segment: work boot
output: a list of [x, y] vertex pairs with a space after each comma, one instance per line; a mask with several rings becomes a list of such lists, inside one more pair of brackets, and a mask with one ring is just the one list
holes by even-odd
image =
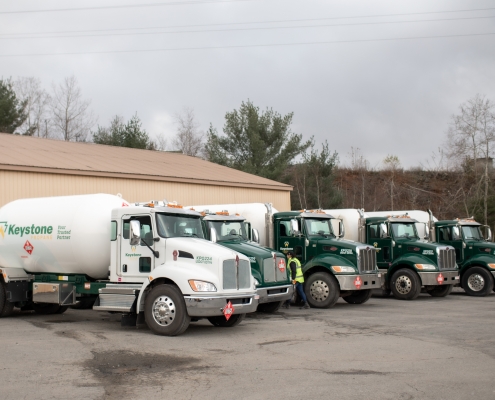
[[308, 302], [305, 302], [303, 306], [303, 307], [300, 308], [302, 309], [310, 309], [310, 304], [309, 306]]

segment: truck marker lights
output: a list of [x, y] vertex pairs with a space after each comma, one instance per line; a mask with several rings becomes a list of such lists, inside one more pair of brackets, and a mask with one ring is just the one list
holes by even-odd
[[84, 289], [86, 290], [90, 290], [91, 288], [91, 283], [89, 282], [85, 282], [84, 285]]
[[227, 321], [231, 318], [230, 317], [234, 314], [235, 309], [230, 300], [229, 301], [223, 309], [222, 311]]
[[26, 242], [23, 247], [24, 247], [24, 249], [27, 253], [31, 255], [34, 249], [34, 248], [29, 241], [26, 241]]
[[176, 261], [177, 261], [178, 253], [177, 249], [176, 251], [175, 249], [172, 254], [173, 254], [173, 260]]
[[444, 281], [444, 276], [440, 273], [437, 277], [437, 281], [439, 285], [442, 285]]
[[354, 284], [358, 290], [359, 290], [362, 284], [362, 281], [358, 275], [354, 281]]

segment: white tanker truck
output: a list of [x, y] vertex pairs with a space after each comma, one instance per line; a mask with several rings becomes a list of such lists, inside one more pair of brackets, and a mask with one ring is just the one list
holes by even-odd
[[258, 302], [249, 260], [246, 256], [203, 239], [200, 214], [166, 202], [154, 202], [130, 204], [118, 196], [102, 194], [16, 200], [0, 208], [0, 316], [7, 317], [15, 308], [32, 309], [41, 314], [63, 313], [69, 306], [122, 313], [122, 325], [138, 325], [146, 323], [155, 334], [173, 336], [185, 332], [191, 320], [206, 318], [214, 325], [223, 327], [234, 326], [241, 322], [246, 313], [256, 311]]

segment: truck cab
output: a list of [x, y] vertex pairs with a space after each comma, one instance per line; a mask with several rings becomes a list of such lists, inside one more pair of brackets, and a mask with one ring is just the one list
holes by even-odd
[[450, 293], [454, 284], [459, 283], [459, 274], [456, 263], [454, 247], [446, 245], [441, 245], [424, 241], [418, 234], [416, 226], [417, 220], [410, 218], [407, 214], [378, 216], [374, 213], [369, 213], [367, 217], [361, 212], [359, 236], [361, 240], [375, 247], [377, 251], [377, 261], [380, 271], [386, 274], [386, 287], [391, 290], [394, 296], [399, 299], [411, 300], [419, 296], [423, 285], [429, 294], [435, 297], [444, 297]]
[[258, 311], [271, 313], [276, 311], [285, 300], [291, 299], [293, 292], [293, 287], [286, 264], [286, 258], [281, 252], [273, 251], [260, 246], [257, 242], [259, 236], [257, 230], [253, 230], [245, 218], [239, 215], [231, 214], [227, 211], [214, 212], [201, 211], [203, 231], [206, 239], [245, 255], [250, 259], [251, 272], [255, 279], [256, 285], [256, 292], [259, 297]]
[[312, 307], [325, 308], [333, 306], [341, 296], [349, 304], [363, 304], [371, 297], [371, 290], [381, 288], [382, 278], [376, 264], [376, 249], [372, 246], [347, 240], [341, 238], [343, 233], [339, 231], [339, 237], [334, 233], [331, 221], [334, 217], [320, 210], [304, 210], [302, 211], [279, 212], [273, 214], [273, 237], [274, 248], [278, 251], [286, 252], [292, 250], [301, 262], [305, 280], [304, 285], [308, 301]]
[[486, 227], [485, 236], [482, 231], [483, 225], [477, 222], [473, 218], [469, 218], [450, 220], [445, 220], [433, 222], [430, 217], [430, 229], [433, 228], [432, 240], [439, 243], [451, 246], [455, 249], [455, 257], [460, 269], [460, 283], [462, 287], [468, 295], [477, 296], [486, 296], [494, 289], [495, 267], [495, 243], [490, 241], [492, 236], [490, 228]]

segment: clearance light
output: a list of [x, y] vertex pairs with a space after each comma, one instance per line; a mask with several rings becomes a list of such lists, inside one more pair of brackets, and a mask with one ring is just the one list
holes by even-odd
[[224, 210], [222, 211], [217, 212], [214, 214], [218, 215], [229, 216], [229, 212], [226, 210]]
[[148, 276], [150, 277], [148, 278], [150, 282], [154, 279], [153, 278], [152, 276]]
[[167, 206], [167, 207], [172, 208], [182, 209], [183, 207], [184, 206], [172, 203], [168, 203]]
[[495, 264], [488, 264], [489, 268], [494, 269], [495, 269]]
[[340, 273], [354, 273], [355, 271], [353, 267], [347, 266], [332, 266], [332, 268], [335, 272]]
[[431, 264], [415, 264], [415, 267], [420, 270], [436, 270], [436, 266]]
[[217, 290], [214, 284], [207, 282], [196, 280], [188, 280], [189, 284], [192, 290], [196, 292], [216, 292]]

